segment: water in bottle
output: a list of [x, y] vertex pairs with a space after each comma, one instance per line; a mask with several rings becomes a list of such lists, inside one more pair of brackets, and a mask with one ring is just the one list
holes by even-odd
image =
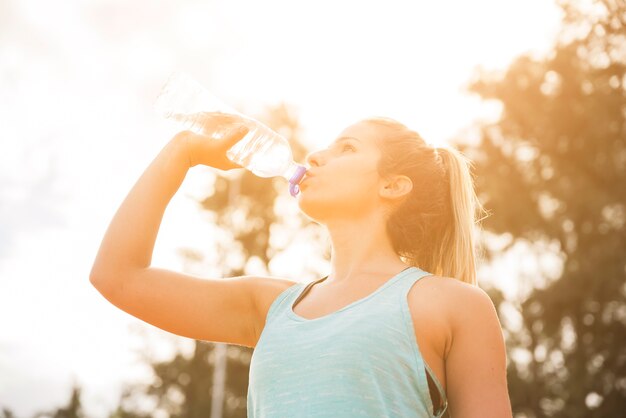
[[299, 192], [299, 184], [306, 171], [305, 167], [294, 162], [291, 149], [286, 139], [257, 120], [255, 124], [246, 124], [250, 130], [246, 136], [227, 151], [226, 155], [232, 161], [245, 167], [259, 177], [270, 177], [281, 176], [289, 181], [290, 185], [289, 189], [291, 196], [296, 196]]

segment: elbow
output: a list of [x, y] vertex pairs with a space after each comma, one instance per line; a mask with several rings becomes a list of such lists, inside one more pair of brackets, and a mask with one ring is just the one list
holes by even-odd
[[98, 266], [96, 262], [92, 265], [89, 275], [89, 277], [90, 283], [94, 285], [100, 281], [103, 275], [102, 272], [103, 269]]
[[118, 293], [123, 288], [125, 283], [135, 274], [135, 270], [114, 271], [112, 270], [105, 271], [94, 269], [92, 268], [89, 277], [90, 282], [100, 293], [106, 297]]
[[99, 290], [104, 287], [104, 285], [106, 281], [104, 277], [100, 274], [96, 273], [92, 270], [89, 276], [89, 280], [92, 286]]
[[89, 277], [90, 283], [103, 297], [111, 302], [115, 301], [115, 297], [118, 293], [116, 290], [116, 284], [112, 281], [112, 277], [110, 275], [100, 274], [95, 274], [92, 272]]
[[103, 273], [103, 272], [92, 269], [89, 276], [89, 280], [92, 286], [102, 293], [106, 290], [112, 288], [113, 284], [111, 283], [113, 278], [111, 274]]

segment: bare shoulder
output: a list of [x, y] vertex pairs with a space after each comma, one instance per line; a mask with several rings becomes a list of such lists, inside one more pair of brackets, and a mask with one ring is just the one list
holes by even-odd
[[460, 302], [469, 298], [485, 299], [486, 298], [490, 300], [488, 294], [479, 287], [451, 277], [432, 275], [423, 278], [420, 282], [423, 282], [421, 293], [426, 293], [430, 296], [435, 296], [439, 298], [445, 298], [445, 302]]
[[407, 299], [418, 339], [423, 334], [426, 347], [442, 359], [447, 358], [452, 342], [455, 329], [459, 326], [458, 322], [469, 315], [462, 315], [465, 310], [460, 308], [467, 305], [467, 298], [476, 298], [477, 293], [487, 294], [479, 288], [454, 278], [444, 276], [430, 275], [418, 281], [409, 291]]
[[448, 279], [446, 288], [447, 296], [447, 315], [449, 319], [451, 336], [453, 341], [461, 341], [463, 335], [470, 333], [474, 338], [483, 339], [495, 337], [501, 338], [501, 325], [498, 317], [497, 310], [492, 300], [485, 290], [477, 286], [455, 279]]
[[449, 317], [449, 309], [454, 302], [462, 298], [462, 294], [467, 291], [465, 289], [473, 286], [453, 278], [443, 276], [429, 275], [419, 280], [410, 290], [407, 297], [411, 301], [419, 302], [419, 305], [431, 308], [437, 308], [439, 313], [445, 314], [446, 317]]
[[466, 319], [470, 316], [465, 314], [467, 309], [471, 306], [482, 305], [487, 305], [493, 307], [493, 303], [487, 293], [479, 287], [451, 277], [439, 276], [432, 275], [424, 278], [424, 288], [423, 293], [427, 294], [429, 298], [436, 298], [445, 307], [448, 318], [456, 321]]
[[[449, 293], [450, 305], [449, 315], [452, 321], [453, 331], [457, 328], [474, 321], [479, 321], [486, 316], [497, 316], [495, 307], [489, 295], [480, 287], [454, 279], [450, 279]], [[467, 315], [467, 312], [472, 312], [472, 315]]]
[[295, 281], [283, 278], [267, 276], [256, 276], [253, 280], [253, 286], [254, 290], [253, 295], [255, 310], [255, 320], [254, 329], [255, 333], [254, 340], [254, 346], [255, 346], [265, 325], [267, 314], [271, 305], [278, 296], [290, 287], [299, 283]]

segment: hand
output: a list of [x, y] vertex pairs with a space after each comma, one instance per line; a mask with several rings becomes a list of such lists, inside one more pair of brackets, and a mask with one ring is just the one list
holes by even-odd
[[[243, 168], [242, 166], [233, 162], [227, 158], [226, 153], [232, 146], [245, 137], [249, 130], [244, 124], [244, 119], [238, 116], [229, 114], [213, 112], [214, 113], [202, 113], [194, 115], [195, 123], [202, 126], [203, 134], [198, 134], [191, 131], [183, 131], [178, 133], [175, 137], [180, 137], [187, 152], [189, 163], [189, 167], [193, 167], [199, 164], [213, 167], [226, 171], [237, 168]], [[219, 139], [215, 139], [212, 135], [218, 131], [224, 135]]]

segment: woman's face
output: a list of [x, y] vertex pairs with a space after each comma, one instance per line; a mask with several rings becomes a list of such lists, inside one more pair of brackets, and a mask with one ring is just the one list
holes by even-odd
[[363, 121], [352, 125], [345, 129], [328, 148], [310, 153], [307, 157], [307, 163], [311, 166], [304, 181], [300, 185], [301, 192], [298, 196], [298, 202], [301, 209], [308, 217], [321, 223], [336, 219], [355, 219], [365, 217], [380, 206], [381, 200], [378, 191], [381, 186], [381, 181], [377, 169], [380, 151], [375, 141], [376, 136], [381, 135], [381, 128], [373, 124]]

